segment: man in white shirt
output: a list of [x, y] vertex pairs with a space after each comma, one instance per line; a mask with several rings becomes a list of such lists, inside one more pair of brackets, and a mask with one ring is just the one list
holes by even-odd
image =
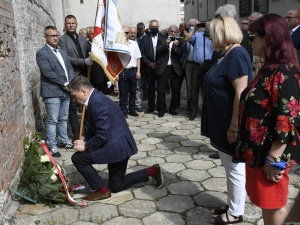
[[[131, 59], [129, 63], [126, 67], [119, 75], [119, 80], [118, 80], [120, 96], [120, 108], [124, 115], [127, 119], [128, 109], [129, 106], [129, 115], [136, 117], [140, 116], [139, 115], [136, 111], [136, 105], [135, 103], [136, 99], [136, 95], [137, 79], [140, 79], [141, 75], [140, 70], [140, 63], [141, 53], [138, 45], [137, 42], [129, 39], [129, 31], [130, 31], [129, 27], [124, 27], [124, 31], [131, 56]], [[128, 102], [128, 94], [129, 96], [129, 105]]]
[[69, 144], [67, 130], [68, 111], [70, 100], [70, 95], [67, 89], [67, 85], [74, 77], [74, 73], [67, 54], [61, 49], [57, 45], [59, 41], [59, 33], [56, 27], [52, 26], [47, 26], [44, 30], [46, 44], [36, 53], [36, 60], [41, 73], [41, 92], [40, 94], [44, 102], [47, 115], [46, 124], [46, 142], [53, 157], [60, 157], [61, 155], [57, 149], [56, 134], [56, 127], [58, 132], [58, 138], [60, 143], [59, 147], [69, 148], [73, 148], [73, 144]]

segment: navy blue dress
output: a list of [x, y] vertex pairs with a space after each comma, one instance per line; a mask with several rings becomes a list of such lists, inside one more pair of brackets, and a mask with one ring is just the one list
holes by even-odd
[[204, 80], [204, 91], [202, 111], [201, 122], [201, 135], [209, 137], [212, 145], [219, 150], [230, 155], [235, 156], [235, 144], [229, 144], [227, 140], [227, 129], [229, 128], [232, 116], [234, 98], [235, 92], [231, 82], [232, 81], [244, 75], [248, 75], [248, 85], [252, 80], [253, 78], [251, 62], [249, 55], [243, 47], [235, 47], [220, 61], [212, 67], [207, 73]]

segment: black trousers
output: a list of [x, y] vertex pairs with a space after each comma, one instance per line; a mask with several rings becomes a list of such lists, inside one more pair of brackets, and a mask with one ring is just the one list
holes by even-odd
[[76, 101], [71, 97], [69, 107], [69, 122], [71, 126], [72, 132], [75, 138], [77, 139], [79, 134], [80, 126], [78, 120], [77, 109], [78, 105]]
[[171, 95], [171, 100], [169, 108], [169, 111], [174, 111], [178, 106], [179, 101], [180, 103], [180, 94], [182, 81], [184, 77], [182, 76], [177, 75], [173, 67], [174, 66], [167, 66], [165, 70], [162, 75], [157, 77], [157, 111], [160, 112], [167, 112], [166, 107], [166, 91], [168, 84], [168, 79], [170, 79], [170, 84], [172, 96]]
[[[108, 164], [109, 180], [109, 187], [110, 191], [114, 193], [122, 191], [126, 189], [130, 186], [139, 183], [146, 182], [149, 180], [146, 169], [141, 170], [126, 174], [127, 165], [129, 158], [127, 158], [124, 160], [119, 162]], [[97, 171], [91, 164], [95, 164], [92, 159], [88, 151], [83, 152], [77, 152], [73, 154], [71, 158], [74, 165], [86, 180], [90, 186], [92, 190], [97, 190], [106, 185], [102, 180]]]
[[146, 77], [145, 78], [147, 83], [148, 89], [148, 109], [153, 110], [155, 110], [155, 89], [156, 79], [156, 75], [153, 69], [151, 72], [146, 72], [142, 75]]

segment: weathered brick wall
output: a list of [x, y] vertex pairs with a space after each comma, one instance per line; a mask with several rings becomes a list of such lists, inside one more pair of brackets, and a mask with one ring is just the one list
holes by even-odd
[[[40, 90], [40, 75], [35, 58], [36, 51], [44, 45], [43, 30], [46, 25], [56, 25], [47, 8], [40, 5], [45, 1], [22, 0], [0, 0], [0, 174], [0, 224], [5, 210], [10, 203], [10, 193], [8, 189], [18, 178], [22, 161], [23, 145], [24, 136], [30, 136], [42, 128], [44, 115], [44, 106], [39, 96]], [[52, 2], [52, 8], [54, 2], [62, 4], [60, 0], [54, 0], [45, 2], [44, 6]], [[57, 11], [62, 13], [62, 7]]]

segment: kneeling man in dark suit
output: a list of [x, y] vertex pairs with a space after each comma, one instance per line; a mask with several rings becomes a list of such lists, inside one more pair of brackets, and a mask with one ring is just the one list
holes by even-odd
[[[148, 168], [128, 174], [126, 174], [127, 164], [129, 159], [132, 155], [136, 154], [138, 150], [134, 139], [122, 112], [118, 106], [110, 99], [100, 92], [93, 88], [88, 79], [82, 76], [78, 76], [72, 80], [68, 86], [72, 96], [78, 103], [86, 106], [87, 112], [86, 120], [88, 120], [89, 130], [84, 140], [75, 140], [74, 147], [75, 152], [72, 156], [72, 161], [77, 169], [84, 177], [92, 189], [96, 191], [83, 198], [83, 200], [90, 201], [95, 201], [110, 198], [112, 192], [119, 192], [134, 184], [148, 181], [151, 175], [157, 183], [155, 187], [159, 188], [163, 186], [163, 182], [162, 169], [158, 163]], [[96, 170], [91, 164], [108, 164], [109, 180], [109, 188], [107, 188]]]

